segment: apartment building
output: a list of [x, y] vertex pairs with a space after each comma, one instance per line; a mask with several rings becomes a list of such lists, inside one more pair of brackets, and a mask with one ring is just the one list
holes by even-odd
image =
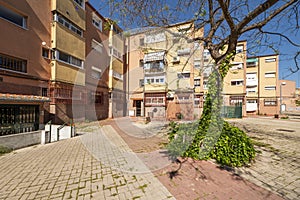
[[86, 28], [85, 12], [85, 2], [82, 0], [69, 0], [65, 1], [59, 0], [51, 0], [51, 13], [52, 17], [51, 28], [51, 42], [49, 45], [53, 54], [50, 65], [51, 66], [50, 89], [50, 95], [51, 99], [50, 108], [50, 112], [52, 115], [52, 120], [56, 123], [68, 122], [72, 119], [81, 120], [85, 119], [85, 104], [86, 98], [85, 87], [85, 71], [84, 67], [85, 53], [85, 43], [84, 32]]
[[[231, 66], [228, 72], [223, 81], [223, 92], [224, 106], [239, 106], [241, 109], [240, 111], [238, 107], [234, 110], [230, 111], [230, 110], [226, 111], [227, 114], [228, 115], [224, 117], [239, 117], [246, 116], [245, 101], [246, 103], [246, 86], [245, 82], [246, 74], [246, 56], [247, 42], [245, 41], [239, 41], [236, 48], [236, 54], [233, 61], [231, 62]], [[232, 112], [234, 113], [229, 113]]]
[[123, 116], [126, 112], [125, 99], [125, 81], [122, 77], [126, 71], [126, 63], [123, 58], [125, 49], [122, 29], [110, 20], [106, 19], [94, 9], [92, 5], [83, 0], [46, 0], [38, 3], [32, 0], [20, 1], [0, 0], [0, 22], [3, 29], [1, 33], [2, 43], [0, 50], [0, 75], [1, 127], [7, 127], [8, 132], [12, 131], [12, 124], [21, 124], [17, 132], [37, 130], [50, 120], [54, 123], [68, 123], [74, 120], [81, 121], [85, 119], [100, 119]]
[[177, 118], [194, 119], [194, 73], [195, 63], [199, 65], [202, 55], [200, 44], [192, 40], [202, 33], [203, 29], [195, 31], [196, 29], [193, 22], [185, 22], [158, 29], [142, 30], [141, 32], [133, 33], [128, 40], [128, 47], [129, 55], [128, 66], [129, 76], [128, 80], [129, 99], [129, 103], [128, 107], [130, 116], [147, 116], [158, 119], [175, 119]]
[[265, 55], [267, 56], [249, 57], [247, 59], [246, 82], [247, 101], [246, 104], [246, 110], [248, 115], [255, 114], [271, 115], [275, 114], [279, 114], [280, 109], [278, 100], [280, 89], [278, 78], [279, 72], [278, 74], [279, 59], [279, 55]]
[[109, 89], [108, 85], [109, 75], [110, 55], [109, 46], [109, 30], [105, 28], [107, 21], [91, 4], [87, 2], [86, 5], [86, 30], [84, 33], [86, 49], [85, 68], [86, 99], [85, 110], [85, 116], [87, 120], [104, 119], [108, 117], [109, 109]]
[[35, 131], [42, 127], [44, 123], [49, 120], [49, 92], [48, 87], [50, 76], [50, 61], [47, 54], [50, 53], [42, 48], [42, 41], [50, 42], [50, 26], [51, 18], [44, 10], [50, 11], [50, 1], [42, 1], [37, 4], [36, 1], [0, 0], [0, 25], [1, 29], [0, 64], [0, 136], [4, 135]]
[[127, 71], [125, 49], [128, 47], [125, 47], [125, 41], [122, 29], [114, 22], [110, 19], [107, 19], [109, 26], [109, 50], [110, 54], [109, 69], [109, 79], [108, 83], [109, 91], [109, 109], [108, 116], [109, 118], [120, 117], [125, 116], [127, 112], [126, 91], [126, 77], [125, 75]]
[[[228, 72], [223, 81], [222, 95], [223, 97], [223, 104], [222, 115], [225, 117], [239, 117], [246, 116], [246, 89], [245, 85], [246, 69], [246, 55], [247, 41], [239, 41], [236, 48], [236, 54], [233, 61], [231, 62], [231, 66]], [[215, 65], [214, 61], [212, 59], [208, 50], [204, 48], [203, 55], [203, 67], [199, 69], [202, 76], [202, 80], [201, 78], [198, 84], [203, 85], [196, 88], [201, 91], [202, 95], [199, 95], [200, 99], [200, 107], [202, 107], [205, 100], [205, 97], [208, 91], [208, 83], [209, 77], [212, 72]]]

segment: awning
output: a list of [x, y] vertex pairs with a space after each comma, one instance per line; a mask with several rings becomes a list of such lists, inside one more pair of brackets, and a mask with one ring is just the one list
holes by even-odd
[[140, 94], [133, 94], [130, 96], [130, 100], [143, 100], [144, 96], [143, 98], [143, 93], [138, 93]]
[[4, 93], [0, 93], [0, 101], [9, 101], [26, 102], [50, 102], [50, 99], [51, 98], [42, 96], [28, 95], [14, 94]]
[[156, 52], [145, 54], [144, 58], [144, 62], [149, 62], [162, 60], [164, 59], [165, 51], [159, 51], [161, 52]]
[[258, 58], [247, 58], [247, 62], [258, 62]]

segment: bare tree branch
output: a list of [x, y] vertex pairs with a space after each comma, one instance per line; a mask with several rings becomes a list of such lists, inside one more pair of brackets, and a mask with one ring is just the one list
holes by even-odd
[[258, 23], [256, 23], [247, 27], [245, 26], [248, 24], [256, 17], [260, 14], [265, 11], [276, 3], [278, 1], [273, 0], [269, 0], [264, 3], [266, 5], [261, 5], [240, 22], [238, 26], [239, 31], [242, 33], [255, 29], [260, 28], [264, 26], [275, 17], [284, 10], [291, 5], [298, 1], [299, 0], [293, 0], [289, 1], [285, 4], [268, 15], [268, 17], [262, 21]]

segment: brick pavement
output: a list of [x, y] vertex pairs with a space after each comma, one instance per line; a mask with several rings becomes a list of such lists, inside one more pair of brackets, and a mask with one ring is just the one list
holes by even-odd
[[[120, 140], [114, 140], [111, 144], [106, 140], [103, 132], [83, 134], [82, 136], [45, 145], [41, 145], [18, 150], [12, 153], [0, 157], [0, 199], [102, 199], [173, 199], [172, 195], [165, 188], [150, 172], [145, 173], [124, 172], [118, 165], [125, 161], [131, 161], [122, 156], [126, 156], [117, 151], [123, 148], [127, 148], [125, 143]], [[100, 159], [107, 159], [99, 161], [95, 158], [86, 147], [93, 148], [104, 155]], [[117, 137], [111, 137], [115, 132], [109, 127], [105, 127], [111, 140]], [[136, 162], [142, 162], [137, 158], [132, 158]]]
[[[122, 122], [122, 126], [118, 123], [109, 120], [99, 123], [95, 122], [88, 124], [80, 130], [86, 133], [78, 137], [53, 143], [22, 149], [0, 157], [0, 199], [149, 199], [153, 200], [168, 199], [219, 199], [280, 199], [279, 197], [226, 171], [218, 169], [214, 164], [208, 162], [196, 163], [197, 167], [191, 168], [191, 163], [187, 163], [183, 166], [184, 170], [180, 171], [179, 176], [171, 180], [168, 176], [169, 171], [177, 166], [169, 162], [163, 151], [158, 150], [165, 141], [164, 137], [158, 133], [145, 138], [135, 135], [129, 135], [125, 132], [130, 130], [131, 123]], [[139, 129], [135, 129], [135, 134], [139, 133]], [[142, 130], [140, 134], [146, 134]], [[127, 129], [122, 130], [126, 125]]]
[[256, 141], [257, 149], [260, 150], [256, 158], [256, 162], [249, 168], [241, 168], [236, 170], [242, 177], [253, 182], [257, 185], [274, 192], [282, 196], [287, 199], [300, 199], [300, 138], [299, 121], [264, 118], [259, 117], [257, 118], [250, 118], [230, 120], [233, 123], [246, 130], [251, 138]]

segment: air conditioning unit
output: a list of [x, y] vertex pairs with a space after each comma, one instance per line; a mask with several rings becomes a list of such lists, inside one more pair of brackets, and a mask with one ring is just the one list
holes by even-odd
[[175, 63], [179, 63], [180, 61], [180, 57], [178, 55], [177, 57], [173, 57], [173, 61], [171, 62]]

